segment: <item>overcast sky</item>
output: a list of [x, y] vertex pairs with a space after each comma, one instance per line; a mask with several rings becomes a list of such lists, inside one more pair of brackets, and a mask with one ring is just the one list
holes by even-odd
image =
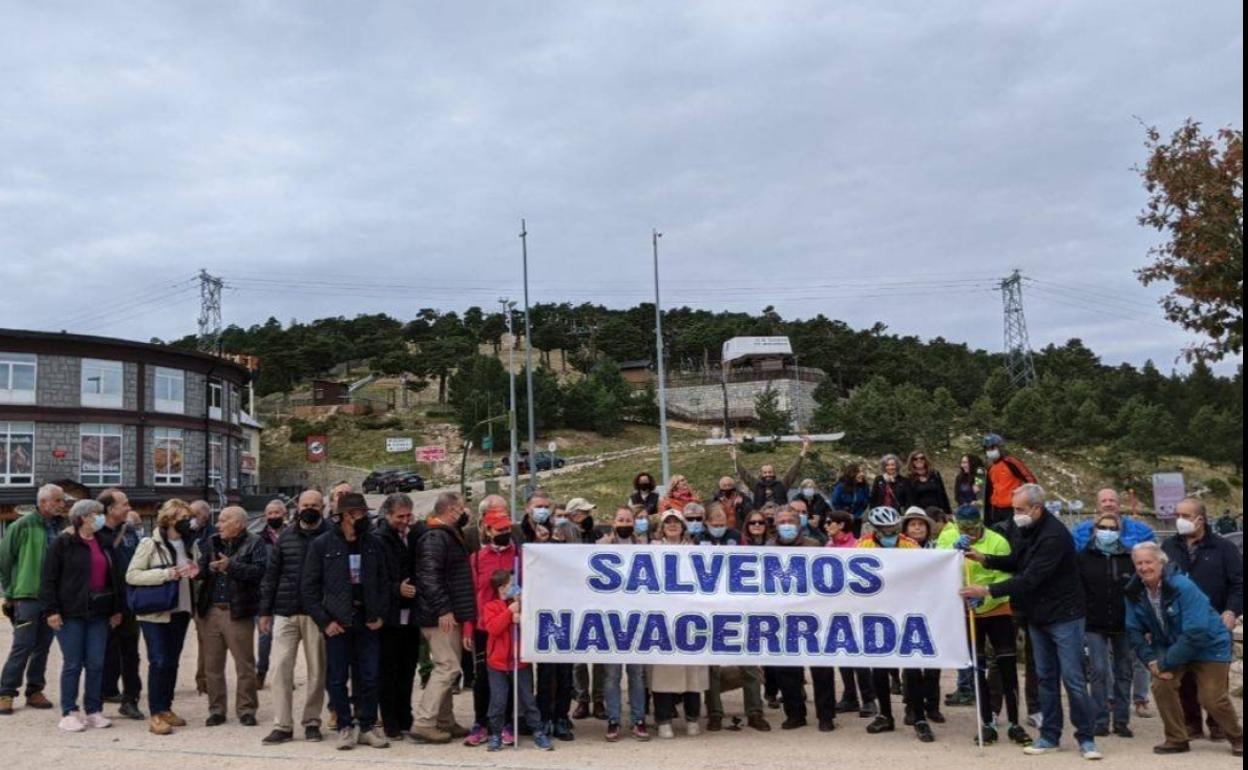
[[1191, 338], [1164, 321], [1156, 302], [1161, 290], [1141, 287], [1132, 276], [1156, 238], [1134, 222], [1145, 196], [1131, 166], [1143, 159], [1141, 120], [1168, 131], [1190, 115], [1213, 127], [1243, 124], [1243, 16], [1240, 2], [1057, 2], [1046, 0], [974, 3], [632, 2], [0, 2], [0, 326], [53, 329], [138, 338], [194, 332], [199, 298], [189, 279], [201, 267], [224, 278], [226, 324], [383, 311], [408, 319], [420, 307], [455, 309], [521, 296], [519, 219], [528, 218], [532, 299], [628, 305], [652, 297], [650, 230], [659, 228], [665, 303], [756, 312], [771, 303], [787, 317], [824, 314], [861, 328], [881, 320], [893, 331], [1001, 349], [1001, 298], [990, 282], [1017, 268], [1034, 281], [1023, 289], [1033, 348], [1079, 336], [1108, 362], [1155, 360], [1164, 372]]

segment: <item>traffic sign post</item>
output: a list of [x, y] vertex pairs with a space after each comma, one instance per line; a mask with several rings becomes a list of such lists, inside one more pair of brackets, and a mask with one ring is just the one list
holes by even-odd
[[446, 451], [444, 447], [436, 445], [428, 445], [415, 448], [415, 462], [428, 464], [430, 473], [430, 486], [435, 488], [436, 468], [436, 464], [446, 460]]

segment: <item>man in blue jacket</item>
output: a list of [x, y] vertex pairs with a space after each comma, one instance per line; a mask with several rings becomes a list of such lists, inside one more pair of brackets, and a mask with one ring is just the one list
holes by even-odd
[[1228, 677], [1231, 658], [1231, 635], [1206, 596], [1192, 580], [1167, 566], [1169, 559], [1161, 547], [1154, 543], [1143, 543], [1133, 548], [1132, 557], [1136, 573], [1125, 591], [1127, 606], [1126, 627], [1132, 648], [1153, 676], [1152, 690], [1164, 725], [1165, 741], [1153, 748], [1156, 754], [1172, 754], [1190, 751], [1189, 735], [1180, 698], [1181, 683], [1188, 673], [1195, 678], [1199, 700], [1228, 737], [1234, 756], [1242, 756], [1243, 737], [1242, 726], [1229, 696]]

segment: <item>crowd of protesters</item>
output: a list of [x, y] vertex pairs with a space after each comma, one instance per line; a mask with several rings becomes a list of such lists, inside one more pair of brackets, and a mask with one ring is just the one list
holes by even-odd
[[[1178, 506], [1177, 533], [1160, 544], [1151, 528], [1124, 512], [1114, 489], [1100, 491], [1094, 516], [1070, 530], [1049, 508], [1036, 476], [992, 433], [983, 442], [987, 460], [963, 455], [950, 487], [922, 450], [881, 457], [875, 477], [863, 463], [848, 464], [829, 490], [801, 474], [808, 444], [781, 476], [771, 464], [751, 472], [731, 447], [735, 474], [721, 477], [705, 500], [686, 476], [674, 475], [662, 489], [650, 473], [637, 473], [630, 496], [595, 519], [596, 505], [579, 496], [561, 504], [538, 488], [515, 513], [501, 496], [488, 495], [472, 513], [456, 493], [441, 493], [426, 519], [416, 520], [409, 496], [389, 494], [376, 512], [346, 483], [298, 495], [292, 512], [279, 500], [266, 506], [262, 532], [250, 532], [244, 509], [226, 506], [214, 520], [205, 501], [167, 500], [149, 534], [117, 488], [71, 504], [55, 484], [38, 489], [36, 509], [10, 526], [0, 544], [0, 583], [15, 635], [0, 681], [0, 717], [12, 713], [23, 687], [26, 708], [55, 708], [44, 694], [48, 650], [55, 637], [62, 652], [59, 727], [69, 733], [110, 727], [103, 703], [118, 703], [118, 717], [147, 721], [150, 732], [164, 736], [188, 725], [173, 708], [182, 645], [192, 625], [198, 641], [197, 690], [208, 699], [207, 728], [228, 722], [227, 659], [235, 670], [233, 716], [241, 725], [257, 726], [260, 689], [270, 692], [274, 720], [263, 744], [332, 739], [337, 748], [386, 747], [396, 740], [499, 748], [516, 743], [513, 723], [542, 750], [576, 738], [577, 720], [604, 719], [606, 740], [665, 738], [725, 730], [724, 691], [741, 688], [747, 728], [770, 733], [769, 709], [782, 711], [781, 731], [809, 725], [809, 683], [817, 731], [826, 733], [853, 716], [873, 735], [897, 731], [893, 697], [901, 697], [903, 722], [920, 742], [935, 741], [947, 707], [978, 705], [976, 740], [996, 744], [1002, 734], [1030, 755], [1058, 751], [1063, 729], [1063, 688], [1080, 754], [1099, 760], [1098, 737], [1132, 738], [1131, 718], [1151, 717], [1150, 692], [1166, 733], [1156, 753], [1179, 753], [1206, 734], [1242, 755], [1242, 728], [1228, 694], [1231, 631], [1243, 611], [1242, 558], [1234, 545], [1216, 533], [1202, 502], [1189, 497]], [[931, 669], [539, 663], [519, 659], [518, 629], [523, 598], [520, 551], [528, 542], [723, 547], [960, 549], [968, 561], [963, 596], [977, 656], [942, 700], [940, 671]], [[461, 687], [472, 691], [473, 724], [457, 722], [451, 698]], [[296, 725], [294, 672], [301, 652], [307, 680]], [[141, 709], [140, 637], [146, 646], [146, 715]]]

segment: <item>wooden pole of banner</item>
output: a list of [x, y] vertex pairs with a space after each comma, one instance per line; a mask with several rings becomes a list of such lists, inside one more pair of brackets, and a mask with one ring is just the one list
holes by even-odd
[[[977, 727], [977, 744], [982, 753], [984, 746], [982, 712], [980, 706], [981, 693], [979, 665], [976, 640], [977, 632], [974, 606], [967, 601], [967, 609], [972, 660], [974, 671], [973, 683], [975, 694], [975, 719]], [[965, 585], [972, 585], [970, 560], [963, 555], [963, 562], [965, 581]]]

